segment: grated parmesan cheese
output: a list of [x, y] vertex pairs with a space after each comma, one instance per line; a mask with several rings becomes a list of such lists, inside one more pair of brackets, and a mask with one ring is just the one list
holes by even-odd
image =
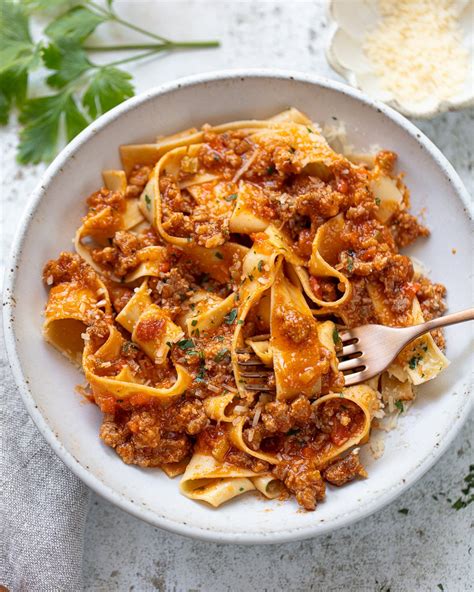
[[462, 35], [453, 0], [378, 0], [377, 5], [378, 11], [382, 18], [373, 31], [366, 36], [363, 46], [364, 52], [374, 66], [376, 74], [380, 77], [383, 87], [403, 102], [420, 102], [432, 96], [442, 99], [447, 99], [462, 90], [467, 76], [469, 64], [469, 53], [462, 43]]

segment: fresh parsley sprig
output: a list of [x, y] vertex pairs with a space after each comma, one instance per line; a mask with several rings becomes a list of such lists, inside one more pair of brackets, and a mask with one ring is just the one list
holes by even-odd
[[[142, 28], [121, 18], [113, 9], [113, 0], [107, 0], [104, 6], [90, 0], [75, 3], [68, 0], [0, 0], [0, 125], [8, 124], [10, 113], [16, 106], [19, 110], [19, 120], [22, 125], [18, 150], [18, 160], [22, 163], [48, 162], [54, 158], [63, 136], [69, 141], [97, 117], [133, 95], [134, 90], [129, 73], [117, 67], [165, 51], [214, 47], [220, 44], [216, 41], [177, 42]], [[113, 22], [146, 36], [153, 42], [148, 43], [102, 46], [87, 45], [87, 40], [97, 27], [106, 22]], [[50, 9], [63, 9], [67, 6], [67, 10], [49, 22], [43, 32], [46, 39], [34, 40], [30, 31], [30, 14], [34, 11], [46, 11]], [[29, 74], [43, 65], [48, 71], [44, 83], [56, 93], [34, 98], [28, 92]], [[89, 58], [89, 52], [134, 51], [143, 50], [126, 58], [103, 65], [96, 64]]]

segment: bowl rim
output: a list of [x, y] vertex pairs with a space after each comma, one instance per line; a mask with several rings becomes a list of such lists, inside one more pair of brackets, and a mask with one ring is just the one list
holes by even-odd
[[229, 532], [207, 529], [184, 522], [179, 522], [157, 514], [152, 510], [135, 504], [124, 495], [119, 493], [90, 473], [61, 443], [37, 407], [32, 393], [23, 373], [14, 330], [15, 318], [15, 306], [14, 297], [19, 261], [30, 223], [53, 178], [60, 172], [63, 165], [97, 131], [104, 128], [127, 112], [160, 96], [179, 89], [228, 80], [263, 79], [293, 80], [336, 91], [356, 100], [386, 116], [405, 131], [427, 151], [447, 177], [463, 203], [467, 215], [472, 219], [472, 212], [468, 193], [457, 173], [441, 151], [413, 124], [395, 110], [346, 84], [316, 75], [289, 70], [264, 69], [227, 69], [189, 76], [163, 83], [124, 102], [103, 115], [84, 130], [65, 147], [48, 167], [34, 190], [24, 211], [12, 245], [5, 272], [3, 316], [6, 349], [13, 375], [26, 408], [41, 434], [56, 454], [72, 472], [96, 493], [121, 509], [153, 525], [174, 533], [210, 542], [249, 544], [264, 544], [289, 542], [323, 535], [363, 519], [386, 506], [426, 473], [447, 449], [466, 421], [473, 402], [467, 397], [457, 419], [440, 439], [439, 445], [423, 458], [414, 470], [389, 491], [359, 508], [349, 516], [343, 514], [335, 521], [275, 531], [269, 533]]

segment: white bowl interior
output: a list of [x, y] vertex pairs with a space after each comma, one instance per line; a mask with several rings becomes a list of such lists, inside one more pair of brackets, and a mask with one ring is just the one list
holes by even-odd
[[370, 477], [339, 489], [330, 487], [326, 499], [313, 514], [300, 511], [295, 502], [266, 501], [250, 493], [216, 510], [179, 495], [177, 479], [170, 480], [158, 470], [144, 470], [126, 465], [97, 437], [102, 415], [96, 407], [83, 401], [74, 389], [85, 378], [42, 339], [41, 328], [46, 292], [41, 283], [41, 271], [45, 261], [72, 247], [71, 241], [84, 209], [84, 198], [101, 185], [101, 169], [119, 167], [118, 145], [152, 140], [158, 134], [168, 134], [207, 122], [216, 123], [237, 119], [264, 118], [292, 105], [308, 113], [316, 122], [330, 122], [334, 116], [345, 122], [350, 141], [360, 149], [376, 144], [399, 153], [399, 169], [405, 172], [415, 214], [423, 211], [434, 236], [420, 243], [411, 251], [431, 269], [431, 277], [447, 284], [450, 311], [469, 307], [471, 294], [466, 289], [466, 275], [470, 265], [470, 224], [466, 207], [458, 193], [460, 182], [450, 167], [414, 128], [393, 112], [362, 102], [355, 92], [335, 83], [316, 84], [310, 80], [268, 75], [211, 78], [203, 82], [172, 86], [166, 93], [151, 92], [115, 110], [83, 133], [50, 168], [30, 216], [16, 262], [19, 267], [13, 286], [12, 328], [16, 338], [15, 343], [7, 327], [7, 339], [15, 373], [24, 375], [23, 396], [35, 420], [59, 455], [94, 489], [122, 507], [159, 526], [181, 533], [216, 540], [247, 542], [276, 542], [315, 535], [348, 523], [381, 507], [421, 475], [432, 463], [460, 427], [468, 402], [470, 329], [464, 324], [447, 329], [448, 351], [452, 364], [437, 380], [422, 387], [415, 405], [400, 419], [398, 429], [384, 436], [386, 448], [383, 457], [375, 461], [367, 449], [363, 453]]

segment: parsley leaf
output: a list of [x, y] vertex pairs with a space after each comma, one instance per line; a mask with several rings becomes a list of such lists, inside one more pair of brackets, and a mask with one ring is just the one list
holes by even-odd
[[74, 42], [62, 40], [55, 43], [51, 43], [42, 49], [42, 56], [44, 64], [47, 68], [56, 72], [47, 78], [48, 85], [55, 88], [61, 88], [76, 79], [87, 70], [94, 67], [92, 63], [88, 60], [87, 56], [80, 46]]
[[178, 341], [176, 345], [181, 349], [184, 350], [190, 349], [195, 347], [194, 341], [191, 339], [186, 339]]
[[346, 263], [347, 271], [351, 274], [354, 268], [354, 260], [352, 254], [348, 254], [346, 259]]
[[221, 362], [224, 358], [228, 356], [229, 352], [230, 353], [228, 348], [225, 347], [220, 350], [219, 351], [214, 358], [214, 361], [217, 362]]
[[10, 110], [15, 105], [19, 106], [25, 101], [28, 79], [28, 74], [26, 69], [22, 67], [15, 67], [0, 73], [0, 124], [5, 125], [8, 123]]
[[0, 74], [13, 68], [18, 69], [26, 69], [38, 65], [38, 48], [34, 43], [31, 37], [29, 29], [28, 16], [20, 5], [12, 2], [2, 1], [0, 13]]
[[236, 319], [237, 315], [237, 310], [238, 309], [234, 308], [224, 317], [224, 322], [229, 325], [233, 324]]
[[83, 6], [76, 6], [71, 9], [53, 21], [46, 27], [45, 32], [47, 36], [54, 40], [66, 39], [70, 41], [82, 42], [95, 30], [97, 26], [108, 20], [107, 16], [98, 14]]
[[22, 4], [24, 5], [26, 10], [30, 13], [39, 10], [55, 9], [56, 8], [63, 4], [71, 4], [70, 0], [22, 0]]
[[341, 337], [340, 339], [339, 333], [337, 327], [335, 327], [332, 334], [334, 344], [337, 345], [341, 342]]
[[85, 92], [83, 99], [83, 104], [92, 118], [96, 118], [99, 115], [111, 109], [126, 99], [134, 95], [134, 89], [132, 85], [129, 81], [132, 77], [128, 73], [111, 66], [106, 66], [98, 69]]
[[402, 401], [401, 400], [397, 400], [395, 403], [395, 405], [401, 414], [402, 413], [404, 412], [404, 406]]
[[409, 360], [408, 364], [410, 369], [415, 369], [418, 365], [421, 360], [422, 360], [422, 356], [418, 354], [416, 354]]
[[409, 511], [407, 508], [401, 508], [403, 509], [399, 509], [398, 512], [404, 515], [407, 515]]
[[64, 120], [67, 140], [69, 141], [89, 124], [84, 117], [70, 91], [64, 91], [57, 94], [28, 100], [23, 106], [20, 115], [20, 122], [25, 125], [20, 134], [20, 139], [18, 159], [22, 163], [37, 163], [42, 160], [49, 161], [55, 156], [61, 121]]

